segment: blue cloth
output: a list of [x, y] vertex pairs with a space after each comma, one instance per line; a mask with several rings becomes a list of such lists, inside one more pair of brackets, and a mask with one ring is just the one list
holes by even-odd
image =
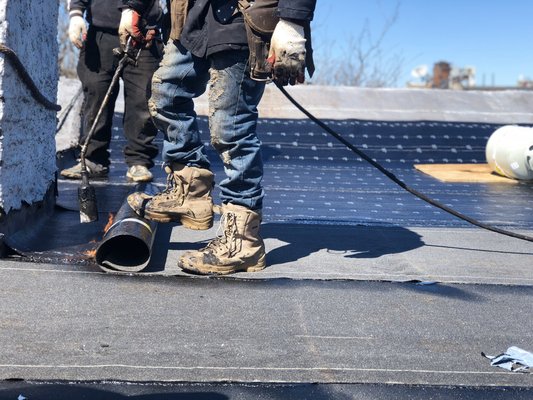
[[482, 353], [483, 356], [491, 360], [491, 365], [499, 367], [514, 372], [527, 372], [529, 368], [533, 368], [533, 354], [517, 347], [513, 346], [508, 348], [506, 352], [497, 356], [489, 356]]
[[210, 168], [210, 163], [200, 137], [193, 99], [204, 93], [209, 81], [209, 126], [211, 143], [220, 156], [226, 176], [219, 184], [222, 201], [244, 206], [256, 210], [262, 209], [263, 191], [262, 185], [263, 169], [260, 145], [256, 132], [258, 115], [257, 106], [263, 94], [265, 84], [251, 79], [247, 72], [248, 51], [227, 51], [214, 54], [207, 58], [197, 58], [177, 42], [169, 41], [164, 50], [164, 57], [152, 80], [152, 96], [150, 100], [150, 108], [156, 124], [165, 135], [162, 156], [165, 163], [175, 162], [201, 168]]

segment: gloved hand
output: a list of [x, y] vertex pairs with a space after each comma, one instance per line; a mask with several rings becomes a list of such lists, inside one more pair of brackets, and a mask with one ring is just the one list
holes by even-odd
[[68, 31], [70, 41], [78, 48], [81, 49], [83, 45], [83, 43], [86, 39], [87, 31], [86, 23], [83, 17], [79, 15], [73, 15], [70, 19]]
[[287, 20], [280, 19], [275, 28], [272, 36], [268, 60], [273, 66], [273, 79], [277, 82], [284, 86], [288, 84], [294, 85], [296, 82], [303, 83], [305, 79], [305, 58], [306, 54], [304, 30], [302, 26]]
[[125, 48], [129, 36], [131, 36], [134, 42], [134, 48], [143, 45], [150, 46], [152, 40], [156, 34], [155, 30], [148, 30], [145, 35], [142, 32], [142, 19], [140, 14], [136, 11], [130, 8], [124, 8], [122, 11], [119, 27], [119, 37], [122, 48]]

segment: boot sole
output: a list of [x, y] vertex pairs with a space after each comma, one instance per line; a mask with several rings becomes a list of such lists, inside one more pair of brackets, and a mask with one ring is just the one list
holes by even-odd
[[197, 219], [182, 215], [174, 215], [166, 213], [165, 214], [153, 212], [146, 210], [144, 215], [146, 218], [156, 222], [163, 223], [168, 223], [172, 222], [181, 223], [185, 227], [192, 230], [205, 230], [210, 229], [213, 225], [213, 217], [208, 217], [201, 219]]
[[246, 267], [229, 267], [209, 265], [201, 265], [193, 266], [185, 265], [180, 259], [178, 262], [178, 267], [187, 272], [203, 275], [226, 275], [239, 272], [258, 272], [266, 268], [265, 256], [263, 255], [258, 261], [255, 265], [250, 266]]
[[[61, 178], [71, 180], [81, 180], [81, 175], [69, 174], [62, 174], [60, 173]], [[97, 174], [95, 175], [89, 174], [89, 179], [94, 180], [107, 180], [108, 178], [108, 174]]]
[[131, 182], [151, 182], [153, 181], [153, 177], [139, 178], [134, 178], [127, 175], [126, 176], [128, 181]]

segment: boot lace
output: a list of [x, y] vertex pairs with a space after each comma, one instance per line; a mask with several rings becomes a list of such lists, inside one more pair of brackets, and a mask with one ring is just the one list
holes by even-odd
[[164, 190], [157, 196], [163, 199], [168, 200], [178, 200], [179, 205], [182, 205], [185, 199], [185, 182], [178, 176], [172, 172], [167, 175], [166, 182], [166, 186]]
[[236, 214], [229, 212], [222, 214], [219, 226], [217, 230], [217, 236], [206, 246], [205, 250], [212, 250], [215, 254], [219, 254], [220, 252], [227, 253], [230, 258], [240, 251], [240, 246], [241, 242], [239, 239]]

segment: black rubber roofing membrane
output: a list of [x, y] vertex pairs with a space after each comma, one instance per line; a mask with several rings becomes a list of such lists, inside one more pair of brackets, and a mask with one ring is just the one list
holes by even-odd
[[[260, 119], [258, 133], [263, 145], [265, 199], [264, 203], [263, 224], [278, 223], [328, 225], [330, 229], [337, 225], [369, 225], [399, 227], [470, 227], [471, 225], [422, 201], [405, 191], [310, 121], [304, 120]], [[533, 187], [527, 183], [515, 184], [443, 183], [414, 169], [413, 164], [450, 163], [485, 163], [485, 148], [488, 138], [501, 125], [477, 123], [437, 122], [433, 121], [395, 122], [348, 120], [330, 120], [325, 122], [354, 145], [376, 160], [408, 185], [432, 198], [482, 222], [513, 230], [533, 227], [532, 197]], [[91, 254], [101, 239], [106, 225], [120, 207], [132, 186], [125, 178], [126, 168], [122, 152], [125, 141], [121, 125], [122, 114], [116, 114], [111, 147], [112, 161], [109, 180], [91, 182], [97, 191], [99, 222], [88, 224], [80, 224], [77, 200], [78, 182], [59, 179], [58, 186], [57, 208], [52, 217], [28, 227], [7, 240], [9, 245], [29, 260], [92, 264]], [[212, 148], [207, 147], [217, 182], [223, 178], [222, 163]], [[76, 161], [72, 151], [58, 156], [58, 169], [68, 167]], [[158, 165], [153, 169], [156, 185], [164, 188], [165, 176], [163, 169]], [[209, 147], [209, 135], [206, 117], [201, 117], [199, 126], [205, 142]], [[218, 202], [218, 191], [215, 187], [214, 200]], [[161, 148], [162, 140], [161, 134], [156, 140]]]

